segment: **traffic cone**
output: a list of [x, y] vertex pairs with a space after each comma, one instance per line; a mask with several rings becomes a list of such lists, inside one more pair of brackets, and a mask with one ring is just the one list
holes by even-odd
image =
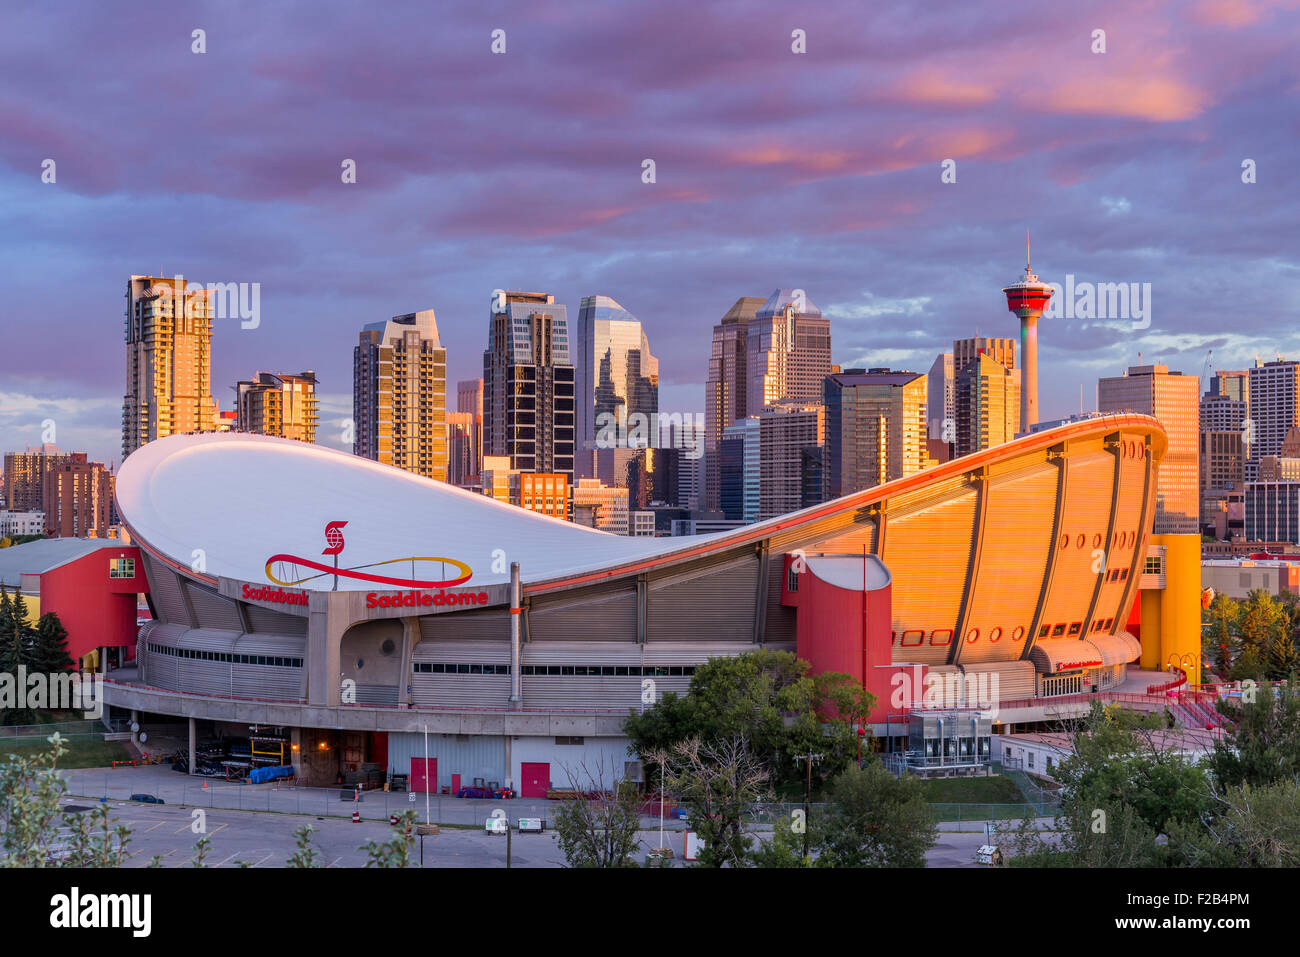
[[354, 809], [351, 819], [353, 823], [360, 823], [361, 821], [359, 811]]
[[203, 786], [202, 784], [203, 789], [207, 789], [208, 787], [208, 783], [206, 779], [203, 782]]

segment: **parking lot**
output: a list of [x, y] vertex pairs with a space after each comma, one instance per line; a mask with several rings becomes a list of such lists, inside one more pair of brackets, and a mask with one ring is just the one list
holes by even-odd
[[[296, 850], [293, 832], [306, 823], [316, 829], [311, 846], [320, 852], [321, 866], [339, 868], [364, 866], [368, 857], [362, 847], [367, 841], [387, 842], [397, 831], [386, 823], [296, 815], [198, 809], [178, 806], [109, 801], [111, 825], [127, 824], [132, 830], [126, 867], [148, 867], [156, 855], [162, 867], [192, 867], [196, 843], [204, 834], [212, 841], [204, 863], [213, 867], [283, 867]], [[505, 867], [506, 839], [480, 830], [448, 829], [423, 838], [425, 867]], [[564, 861], [552, 834], [513, 834], [511, 840], [512, 867], [559, 867]], [[82, 799], [65, 799], [64, 806], [93, 807]], [[414, 856], [418, 864], [421, 839], [417, 836]]]
[[[112, 819], [133, 828], [128, 867], [144, 867], [157, 855], [165, 867], [190, 866], [199, 833], [193, 830], [197, 809], [212, 844], [204, 863], [218, 867], [282, 867], [295, 851], [294, 831], [306, 822], [317, 829], [311, 845], [321, 852], [324, 867], [363, 867], [368, 857], [360, 848], [368, 841], [382, 842], [394, 836], [388, 815], [414, 809], [420, 822], [426, 819], [425, 795], [376, 791], [362, 792], [360, 802], [340, 798], [340, 789], [297, 788], [281, 783], [245, 785], [196, 778], [171, 771], [167, 766], [65, 771], [69, 796], [64, 803], [86, 808], [106, 797]], [[513, 822], [524, 816], [550, 820], [557, 802], [533, 799], [500, 801], [430, 797], [427, 811], [432, 822], [452, 826], [424, 839], [424, 862], [427, 867], [505, 867], [506, 838], [486, 833], [483, 823], [499, 809]], [[975, 850], [986, 839], [976, 822], [941, 825], [938, 842], [926, 856], [930, 867], [975, 867]], [[512, 867], [560, 867], [565, 863], [552, 831], [541, 834], [515, 833], [511, 839]], [[645, 853], [659, 844], [657, 818], [642, 819], [641, 842]], [[667, 820], [665, 842], [680, 858], [684, 822]], [[136, 793], [153, 794], [167, 803], [158, 805], [128, 801]], [[362, 823], [351, 823], [352, 811], [357, 810]]]

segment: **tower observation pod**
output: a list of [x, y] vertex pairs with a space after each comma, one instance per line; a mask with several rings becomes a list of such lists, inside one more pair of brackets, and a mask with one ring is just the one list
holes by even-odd
[[1019, 281], [1004, 288], [1009, 310], [1019, 317], [1021, 325], [1021, 351], [1022, 371], [1021, 394], [1021, 431], [1026, 432], [1038, 422], [1037, 366], [1037, 323], [1053, 293], [1051, 285], [1041, 282], [1030, 266], [1027, 240], [1027, 260], [1024, 275]]

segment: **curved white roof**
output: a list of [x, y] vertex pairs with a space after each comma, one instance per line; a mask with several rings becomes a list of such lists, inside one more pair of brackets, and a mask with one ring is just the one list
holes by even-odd
[[[647, 538], [617, 536], [539, 514], [357, 456], [292, 440], [242, 433], [207, 433], [166, 437], [149, 443], [129, 455], [118, 472], [116, 491], [120, 514], [140, 542], [180, 565], [206, 574], [257, 582], [268, 581], [266, 563], [273, 555], [286, 554], [327, 565], [325, 525], [345, 521], [339, 567], [392, 577], [443, 580], [457, 577], [454, 567], [428, 563], [377, 564], [410, 557], [444, 557], [466, 563], [473, 570], [469, 585], [508, 582], [510, 562], [520, 562], [522, 579], [535, 581], [669, 552], [714, 536]], [[320, 575], [296, 587], [329, 590], [334, 576], [301, 566], [288, 580]], [[405, 587], [339, 576], [338, 589], [374, 591]], [[285, 563], [274, 569], [281, 578], [296, 570]]]

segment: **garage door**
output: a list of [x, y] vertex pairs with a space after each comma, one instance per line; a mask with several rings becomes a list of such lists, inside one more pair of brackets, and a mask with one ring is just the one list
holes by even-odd
[[549, 763], [521, 763], [521, 782], [520, 795], [524, 798], [545, 798], [550, 785], [549, 768]]
[[417, 793], [437, 793], [437, 758], [413, 758], [411, 762], [409, 791]]

